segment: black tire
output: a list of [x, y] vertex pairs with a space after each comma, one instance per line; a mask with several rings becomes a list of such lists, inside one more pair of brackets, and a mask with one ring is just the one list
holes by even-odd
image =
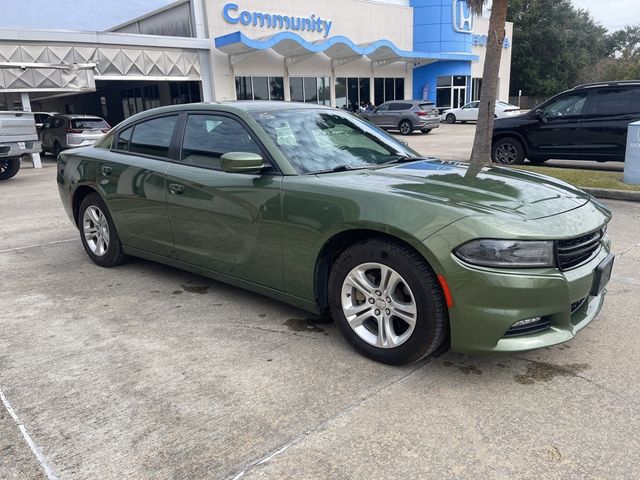
[[59, 142], [57, 141], [55, 141], [53, 147], [53, 152], [52, 152], [56, 160], [61, 152], [61, 146]]
[[423, 134], [427, 134], [431, 132], [433, 130], [430, 128], [424, 128], [426, 129], [422, 129], [421, 131]]
[[446, 123], [451, 124], [455, 124], [456, 122], [456, 118], [454, 114], [450, 113], [446, 115], [445, 119]]
[[402, 135], [410, 135], [413, 131], [413, 127], [412, 123], [408, 120], [403, 120], [399, 123], [398, 128], [399, 130]]
[[492, 148], [492, 161], [497, 164], [510, 165], [521, 165], [524, 161], [524, 149], [520, 141], [512, 137], [504, 137], [494, 142]]
[[7, 180], [15, 176], [18, 172], [20, 168], [20, 158], [7, 158], [3, 159], [0, 159], [0, 180]]
[[529, 162], [539, 165], [544, 163], [548, 160], [550, 160], [547, 158], [528, 158]]
[[[97, 193], [93, 193], [86, 196], [81, 203], [78, 213], [78, 217], [77, 221], [83, 246], [90, 259], [96, 264], [102, 267], [113, 267], [121, 264], [125, 262], [127, 257], [123, 252], [120, 240], [111, 216], [105, 203]], [[95, 207], [101, 211], [105, 218], [108, 226], [108, 234], [109, 236], [108, 245], [104, 254], [98, 255], [93, 252], [84, 233], [84, 217], [86, 210], [90, 207]]]
[[[401, 365], [413, 362], [431, 354], [442, 345], [446, 338], [448, 330], [448, 316], [441, 288], [433, 271], [421, 256], [406, 246], [382, 239], [372, 238], [355, 244], [343, 252], [333, 265], [329, 278], [328, 295], [331, 312], [343, 336], [359, 353], [373, 360], [392, 365]], [[348, 274], [355, 268], [371, 261], [391, 268], [399, 274], [412, 291], [415, 302], [416, 310], [415, 327], [405, 342], [391, 348], [384, 348], [373, 345], [362, 339], [349, 324], [345, 316], [342, 306], [343, 283]], [[371, 316], [367, 321], [376, 321]]]

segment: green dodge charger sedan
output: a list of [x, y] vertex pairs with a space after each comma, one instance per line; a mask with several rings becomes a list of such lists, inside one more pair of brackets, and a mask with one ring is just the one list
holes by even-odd
[[474, 174], [463, 164], [423, 158], [400, 141], [367, 122], [342, 111], [316, 105], [257, 101], [182, 105], [154, 109], [126, 119], [93, 146], [67, 151], [59, 155], [57, 180], [64, 208], [78, 228], [86, 254], [99, 266], [114, 267], [131, 255], [167, 264], [267, 295], [315, 313], [330, 312], [347, 341], [361, 353], [380, 362], [399, 364], [415, 361], [448, 344], [458, 352], [508, 352], [533, 349], [568, 341], [593, 320], [601, 309], [613, 262], [606, 228], [611, 213], [591, 196], [570, 185], [542, 175], [490, 166]]

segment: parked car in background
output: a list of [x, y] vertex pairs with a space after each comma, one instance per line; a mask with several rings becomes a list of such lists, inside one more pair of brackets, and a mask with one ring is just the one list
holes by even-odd
[[57, 115], [57, 113], [53, 112], [33, 112], [34, 114], [35, 119], [36, 127], [38, 131], [42, 128], [43, 124], [50, 118], [55, 115]]
[[359, 115], [368, 120], [377, 126], [386, 130], [398, 130], [401, 134], [406, 135], [411, 134], [414, 130], [418, 130], [424, 133], [429, 133], [433, 128], [438, 128], [440, 124], [439, 113], [433, 102], [421, 100], [410, 100], [408, 101], [391, 101], [383, 103], [371, 112], [363, 112]]
[[16, 111], [5, 111], [0, 113], [0, 180], [7, 180], [17, 174], [20, 168], [21, 157], [34, 153], [39, 153], [41, 148], [36, 129], [34, 114], [30, 112]]
[[93, 146], [64, 152], [58, 157], [57, 183], [61, 199], [89, 258], [100, 267], [119, 266], [130, 255], [157, 261], [264, 294], [315, 313], [331, 313], [342, 334], [358, 351], [375, 360], [392, 364], [409, 363], [432, 353], [447, 341], [458, 352], [510, 352], [545, 347], [570, 340], [594, 319], [602, 306], [613, 263], [606, 227], [611, 213], [587, 193], [556, 179], [516, 169], [491, 167], [469, 177], [468, 164], [425, 159], [398, 139], [353, 114], [320, 105], [279, 102], [208, 103], [170, 106], [144, 111], [125, 120]]
[[[458, 122], [464, 123], [467, 121], [477, 121], [479, 112], [479, 101], [473, 101], [459, 108], [446, 108], [441, 115], [441, 120], [449, 124], [452, 124]], [[495, 114], [495, 118], [504, 118], [519, 115], [521, 112], [519, 107], [502, 101], [496, 101]]]
[[43, 125], [40, 132], [40, 136], [43, 151], [52, 153], [57, 157], [62, 150], [72, 148], [91, 145], [100, 138], [112, 127], [102, 118], [95, 116], [72, 114], [64, 114], [62, 115], [55, 115], [47, 119]]
[[492, 158], [494, 162], [505, 164], [522, 164], [526, 158], [533, 163], [541, 163], [551, 158], [561, 159], [608, 161], [624, 161], [628, 123], [640, 120], [640, 80], [633, 81], [607, 82], [581, 85], [560, 94], [543, 103], [524, 115], [496, 120], [494, 124], [492, 147]]

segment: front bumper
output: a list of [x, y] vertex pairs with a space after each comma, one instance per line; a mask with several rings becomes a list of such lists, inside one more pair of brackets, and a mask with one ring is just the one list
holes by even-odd
[[[511, 352], [531, 350], [568, 341], [595, 319], [603, 305], [606, 289], [597, 296], [590, 295], [594, 281], [595, 270], [610, 252], [610, 242], [607, 234], [603, 237], [599, 251], [592, 259], [577, 268], [561, 271], [555, 268], [514, 270], [478, 267], [466, 264], [452, 254], [452, 245], [463, 244], [451, 225], [424, 242], [438, 258], [429, 260], [439, 266], [433, 268], [446, 279], [454, 304], [449, 310], [451, 345], [452, 350], [463, 353], [498, 352]], [[546, 239], [555, 227], [557, 236], [566, 215], [573, 215], [584, 228], [599, 229], [608, 220], [585, 207], [537, 223]], [[551, 325], [544, 330], [517, 336], [505, 336], [515, 322], [543, 316]]]

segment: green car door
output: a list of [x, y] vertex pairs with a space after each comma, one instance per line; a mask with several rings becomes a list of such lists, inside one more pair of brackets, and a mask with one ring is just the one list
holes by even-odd
[[[167, 172], [167, 185], [169, 217], [173, 232], [177, 259], [186, 263], [276, 289], [281, 290], [283, 285], [282, 258], [281, 195], [282, 175], [271, 165], [265, 149], [243, 123], [235, 116], [225, 113], [194, 113], [187, 114], [183, 121], [184, 127], [180, 161], [171, 164]], [[267, 165], [262, 171], [249, 173], [230, 173], [222, 170], [221, 157], [230, 152], [244, 152], [260, 155]]]
[[170, 151], [171, 140], [180, 115], [173, 114], [157, 117], [141, 122], [127, 128], [119, 133], [110, 151], [106, 151], [98, 163], [97, 184], [108, 206], [121, 237], [122, 242], [127, 246], [168, 257], [173, 255], [173, 240], [166, 203], [167, 194], [165, 173], [169, 165], [169, 160], [174, 153]]

